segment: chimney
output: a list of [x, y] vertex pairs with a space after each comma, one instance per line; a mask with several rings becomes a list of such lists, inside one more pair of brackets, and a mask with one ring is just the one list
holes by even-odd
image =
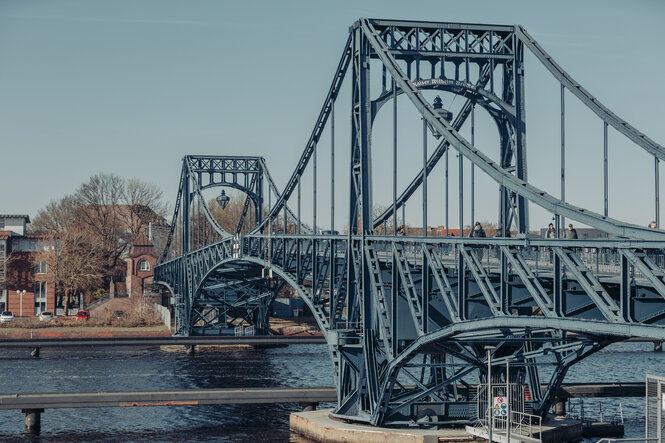
[[149, 222], [148, 231], [148, 238], [152, 243], [152, 222]]

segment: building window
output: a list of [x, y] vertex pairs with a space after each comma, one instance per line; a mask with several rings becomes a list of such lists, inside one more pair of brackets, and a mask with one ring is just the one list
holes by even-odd
[[138, 271], [149, 271], [150, 269], [150, 264], [146, 261], [148, 260], [140, 260], [138, 264]]
[[47, 288], [47, 282], [34, 282], [34, 315], [38, 315], [42, 312], [46, 310]]
[[47, 262], [43, 260], [35, 263], [35, 274], [43, 274], [47, 273]]

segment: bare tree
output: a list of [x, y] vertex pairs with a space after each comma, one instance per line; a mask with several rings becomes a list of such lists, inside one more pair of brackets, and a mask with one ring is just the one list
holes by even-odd
[[54, 245], [47, 260], [49, 266], [54, 272], [54, 279], [56, 296], [61, 297], [66, 313], [76, 294], [98, 288], [103, 282], [105, 274], [104, 259], [101, 254], [101, 250], [94, 242], [95, 237], [88, 232], [89, 226], [80, 223], [79, 218], [80, 213], [77, 199], [71, 195], [60, 200], [50, 202], [45, 209], [39, 211], [33, 223], [32, 229], [43, 234], [43, 242]]
[[82, 227], [88, 238], [87, 240], [102, 252], [104, 259], [105, 274], [112, 275], [117, 273], [120, 260], [128, 248], [126, 229], [122, 222], [121, 205], [124, 192], [124, 182], [119, 176], [108, 174], [97, 174], [80, 186], [74, 195], [76, 206], [75, 217]]
[[0, 294], [9, 287], [13, 286], [15, 283], [15, 275], [11, 273], [7, 272], [17, 260], [17, 256], [11, 251], [4, 255], [4, 251], [0, 250], [0, 270]]
[[73, 196], [67, 196], [59, 200], [52, 201], [43, 209], [39, 211], [31, 224], [31, 230], [42, 234], [51, 233], [60, 234], [76, 224], [76, 203]]
[[135, 179], [126, 180], [122, 200], [126, 205], [127, 210], [123, 211], [124, 221], [130, 232], [131, 241], [135, 240], [137, 236], [144, 232], [150, 223], [160, 223], [168, 214], [169, 210], [168, 205], [164, 203], [162, 191], [156, 185], [148, 183]]
[[[207, 204], [211, 214], [222, 228], [229, 233], [235, 233], [236, 229], [244, 208], [244, 199], [237, 196], [231, 195], [228, 203], [224, 209], [221, 208], [215, 199], [210, 199]], [[247, 224], [251, 220], [253, 220], [253, 204], [251, 204], [247, 216], [245, 223]]]
[[104, 258], [99, 250], [89, 243], [89, 236], [82, 230], [76, 228], [65, 231], [61, 236], [53, 239], [56, 246], [48, 261], [50, 266], [55, 270], [55, 282], [58, 295], [62, 297], [65, 313], [68, 312], [74, 298], [78, 294], [98, 288], [104, 284], [104, 277], [103, 270], [100, 265]]
[[[374, 234], [379, 235], [393, 235], [393, 220], [391, 216], [385, 223], [378, 226], [373, 230]], [[387, 209], [387, 206], [376, 205], [373, 209], [372, 216], [373, 220], [377, 218]]]
[[134, 179], [126, 180], [112, 174], [98, 174], [79, 187], [74, 196], [77, 208], [76, 213], [77, 220], [86, 227], [86, 231], [91, 235], [90, 241], [102, 250], [107, 275], [122, 273], [125, 269], [122, 259], [131, 245], [145, 232], [150, 223], [162, 224], [169, 207], [163, 202], [162, 192], [154, 185]]
[[56, 269], [56, 290], [63, 299], [67, 309], [76, 294], [108, 286], [111, 277], [124, 275], [125, 270], [124, 257], [129, 248], [146, 230], [149, 223], [164, 224], [164, 216], [168, 210], [162, 199], [162, 192], [153, 185], [136, 180], [125, 180], [117, 176], [108, 174], [97, 174], [80, 186], [74, 194], [50, 203], [38, 213], [32, 225], [32, 229], [43, 234], [57, 245], [52, 258], [52, 269]]

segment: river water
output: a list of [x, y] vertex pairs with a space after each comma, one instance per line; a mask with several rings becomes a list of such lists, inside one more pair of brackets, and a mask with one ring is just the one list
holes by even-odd
[[[29, 357], [29, 350], [3, 351], [0, 360], [1, 392], [36, 392], [213, 388], [234, 387], [286, 387], [333, 386], [332, 370], [326, 345], [293, 345], [288, 347], [249, 350], [201, 351], [190, 357], [182, 351], [166, 351], [158, 349], [112, 348], [69, 350], [45, 348], [38, 359]], [[306, 442], [288, 431], [288, 415], [300, 407], [296, 404], [272, 405], [233, 405], [123, 408], [49, 409], [42, 414], [42, 434], [36, 438], [23, 434], [25, 416], [19, 411], [0, 411], [0, 440], [35, 442], [122, 442], [147, 441], [174, 442], [285, 441]], [[665, 375], [665, 353], [654, 353], [651, 343], [620, 343], [612, 346], [588, 358], [570, 370], [565, 382], [587, 382], [644, 381], [646, 373]], [[620, 403], [626, 420], [627, 436], [643, 436], [644, 398], [589, 400], [584, 402], [585, 416], [599, 417], [601, 400], [604, 418], [618, 415]], [[573, 414], [579, 413], [580, 405], [573, 399]]]

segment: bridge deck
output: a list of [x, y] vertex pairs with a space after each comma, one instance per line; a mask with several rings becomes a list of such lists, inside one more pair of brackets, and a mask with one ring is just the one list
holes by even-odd
[[331, 387], [322, 388], [253, 388], [231, 389], [202, 389], [151, 391], [79, 392], [61, 393], [24, 393], [0, 394], [0, 409], [27, 409], [110, 407], [164, 406], [230, 404], [289, 403], [308, 403], [333, 402], [337, 401], [335, 388]]

